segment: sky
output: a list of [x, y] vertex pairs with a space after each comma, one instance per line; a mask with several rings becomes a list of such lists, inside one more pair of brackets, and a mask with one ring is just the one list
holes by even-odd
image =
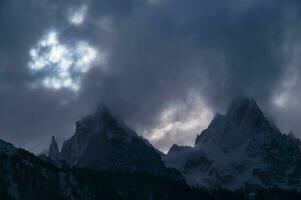
[[93, 112], [100, 102], [106, 105], [111, 111], [162, 151], [166, 152], [172, 144], [193, 145], [196, 135], [206, 128], [216, 112], [224, 113], [230, 101], [237, 96], [245, 96], [255, 99], [266, 115], [285, 133], [292, 132], [301, 139], [301, 65], [301, 4], [299, 0], [234, 0], [230, 1], [218, 0], [81, 0], [30, 0], [26, 1], [14, 0], [0, 0], [0, 138], [35, 153], [40, 153], [47, 149], [52, 135], [56, 136], [59, 144], [74, 134], [75, 122], [85, 116]]

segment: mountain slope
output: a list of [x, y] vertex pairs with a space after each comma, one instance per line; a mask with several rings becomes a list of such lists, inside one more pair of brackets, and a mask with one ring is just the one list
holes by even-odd
[[231, 189], [237, 189], [247, 184], [256, 185], [264, 187], [276, 187], [288, 189], [301, 189], [301, 157], [300, 144], [299, 140], [290, 136], [283, 135], [264, 115], [253, 99], [240, 98], [232, 102], [225, 115], [217, 114], [216, 115], [206, 130], [197, 136], [194, 147], [172, 147], [165, 158], [167, 166], [175, 167], [181, 171], [189, 184], [208, 187], [225, 187]]
[[[158, 176], [150, 173], [134, 172], [102, 171], [97, 171], [75, 168], [71, 168], [68, 166], [58, 167], [50, 162], [45, 161], [34, 155], [22, 149], [18, 149], [10, 144], [0, 140], [0, 200], [86, 200], [99, 199], [122, 200], [153, 200], [151, 199], [162, 200], [202, 199], [211, 200], [235, 200], [250, 199], [249, 197], [268, 200], [280, 199], [300, 200], [301, 194], [293, 191], [256, 189], [258, 190], [243, 190], [235, 192], [231, 192], [221, 189], [210, 191], [200, 189], [190, 188], [186, 183], [181, 180], [175, 180], [167, 176]], [[173, 148], [177, 151], [177, 146]]]
[[64, 200], [117, 199], [126, 199], [130, 200], [137, 199], [160, 199], [164, 200], [175, 199], [182, 199], [186, 197], [190, 199], [213, 199], [208, 192], [189, 188], [184, 181], [175, 181], [167, 177], [157, 176], [147, 173], [130, 173], [111, 171], [94, 171], [74, 168], [72, 169], [68, 167], [60, 168], [48, 162], [44, 161], [36, 156], [22, 149], [17, 149], [10, 144], [0, 140], [0, 200]]
[[76, 130], [74, 135], [69, 140], [65, 141], [59, 156], [59, 159], [66, 161], [68, 164], [91, 169], [102, 170], [140, 171], [156, 173], [166, 173], [167, 170], [157, 150], [143, 138], [139, 136], [122, 122], [113, 117], [106, 107], [100, 106], [94, 114], [84, 118], [80, 121], [76, 123]]

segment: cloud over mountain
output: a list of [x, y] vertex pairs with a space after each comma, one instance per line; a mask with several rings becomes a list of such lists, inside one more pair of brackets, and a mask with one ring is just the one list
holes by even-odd
[[[110, 109], [147, 137], [153, 140], [154, 144], [162, 149], [168, 148], [172, 143], [189, 144], [201, 128], [205, 128], [215, 111], [224, 109], [232, 98], [239, 95], [252, 96], [285, 131], [293, 130], [297, 136], [301, 136], [301, 127], [298, 122], [301, 114], [300, 65], [300, 2], [296, 0], [282, 1], [239, 1], [225, 2], [221, 0], [206, 1], [202, 0], [158, 0], [154, 1], [146, 0], [61, 1], [33, 0], [22, 2], [2, 0], [0, 6], [0, 137], [23, 147], [37, 152], [48, 146], [50, 135], [55, 134], [60, 142], [73, 134], [73, 122], [88, 113], [102, 100]], [[32, 59], [30, 52], [50, 31], [56, 31], [59, 43], [57, 47], [66, 47], [64, 57], [70, 58], [68, 77], [76, 82], [78, 89], [74, 90], [69, 87], [45, 87], [42, 83], [38, 88], [31, 85], [50, 76], [62, 82], [67, 77], [58, 72], [61, 66], [68, 66], [61, 58], [56, 62], [47, 62], [47, 70], [42, 73], [33, 73], [29, 66]], [[98, 53], [96, 58], [104, 58], [101, 62], [93, 61], [86, 71], [80, 74], [70, 66], [83, 61], [83, 56], [78, 56], [75, 44], [83, 42]], [[191, 127], [182, 129], [177, 125], [190, 122]], [[47, 46], [40, 55], [49, 56]], [[51, 81], [48, 85], [55, 86], [56, 81]], [[167, 117], [170, 111], [174, 117]], [[73, 60], [74, 54], [78, 60]]]

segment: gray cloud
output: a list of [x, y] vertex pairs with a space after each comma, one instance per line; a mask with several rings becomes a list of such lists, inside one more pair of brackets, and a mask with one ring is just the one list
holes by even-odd
[[[284, 131], [294, 130], [295, 134], [301, 136], [301, 127], [298, 122], [300, 115], [300, 70], [299, 64], [300, 42], [300, 6], [298, 1], [247, 1], [235, 0], [230, 3], [220, 0], [209, 1], [191, 0], [186, 1], [176, 0], [147, 1], [135, 0], [114, 1], [110, 0], [96, 1], [41, 1], [33, 0], [26, 2], [0, 1], [0, 137], [38, 153], [47, 146], [51, 134], [55, 134], [61, 141], [73, 134], [74, 122], [93, 110], [99, 101], [104, 102], [114, 112], [147, 137], [153, 139], [155, 133], [164, 135], [152, 141], [159, 147], [166, 150], [172, 143], [187, 144], [192, 142], [193, 138], [206, 125], [215, 111], [223, 111], [233, 96], [242, 95], [253, 97]], [[86, 41], [107, 53], [105, 65], [93, 67], [83, 78], [81, 89], [76, 93], [68, 90], [34, 89], [29, 86], [37, 77], [30, 73], [27, 66], [30, 59], [29, 51], [47, 31], [57, 29], [61, 41], [67, 45], [80, 40]], [[86, 5], [88, 9], [84, 22], [79, 26], [71, 26], [67, 18], [68, 10], [77, 8], [82, 5]], [[176, 117], [166, 119], [161, 117], [172, 107], [174, 107]], [[193, 119], [201, 120], [199, 124], [185, 129], [178, 126], [193, 121]], [[200, 113], [199, 119], [196, 114], [196, 110]], [[208, 113], [201, 118], [202, 113]], [[172, 129], [166, 128], [171, 124]]]

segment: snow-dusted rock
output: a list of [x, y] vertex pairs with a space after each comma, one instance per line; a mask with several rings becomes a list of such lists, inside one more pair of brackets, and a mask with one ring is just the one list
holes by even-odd
[[165, 159], [166, 164], [171, 167], [175, 167], [180, 170], [185, 177], [188, 183], [195, 186], [201, 186], [210, 187], [214, 186], [225, 187], [231, 189], [236, 189], [242, 187], [246, 184], [257, 185], [265, 187], [278, 187], [288, 189], [301, 189], [301, 160], [300, 141], [294, 137], [290, 136], [284, 135], [266, 118], [253, 99], [240, 98], [232, 102], [225, 115], [219, 114], [216, 115], [206, 130], [197, 136], [194, 147], [188, 148], [171, 148]]

